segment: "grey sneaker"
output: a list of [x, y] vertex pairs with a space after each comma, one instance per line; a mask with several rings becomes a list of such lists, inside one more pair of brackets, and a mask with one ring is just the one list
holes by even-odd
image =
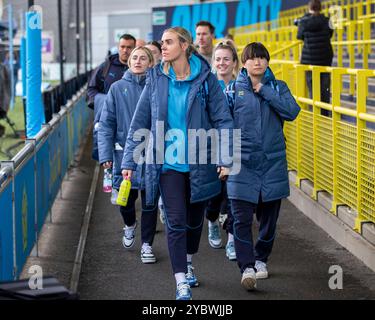
[[135, 239], [135, 230], [137, 226], [137, 222], [135, 222], [133, 226], [127, 226], [125, 225], [123, 238], [122, 241], [124, 247], [128, 249], [132, 247], [134, 245]]
[[226, 248], [226, 255], [230, 261], [232, 261], [236, 260], [236, 254], [235, 250], [234, 241], [231, 241], [227, 243]]
[[246, 268], [242, 275], [241, 284], [245, 289], [250, 291], [255, 289], [256, 287], [256, 277], [255, 270], [252, 268]]
[[222, 242], [220, 230], [220, 224], [218, 220], [217, 220], [213, 223], [208, 222], [208, 239], [209, 243], [212, 248], [221, 248], [222, 244]]
[[266, 263], [262, 262], [263, 261], [256, 260], [255, 264], [256, 274], [256, 278], [259, 279], [264, 279], [268, 278], [268, 272]]

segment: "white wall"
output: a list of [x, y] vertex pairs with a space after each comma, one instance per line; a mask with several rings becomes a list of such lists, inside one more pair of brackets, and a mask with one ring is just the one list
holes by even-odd
[[109, 48], [108, 29], [108, 15], [93, 15], [92, 20], [92, 43], [93, 61], [94, 67], [104, 61], [106, 55]]

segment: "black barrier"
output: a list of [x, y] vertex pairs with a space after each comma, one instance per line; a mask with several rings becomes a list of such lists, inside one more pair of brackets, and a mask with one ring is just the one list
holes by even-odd
[[45, 115], [45, 120], [47, 124], [52, 118], [53, 114], [58, 113], [60, 110], [61, 106], [63, 106], [71, 99], [73, 95], [87, 83], [91, 74], [91, 70], [86, 73], [80, 74], [79, 76], [65, 81], [63, 85], [60, 84], [53, 87], [44, 91], [42, 95], [43, 99]]

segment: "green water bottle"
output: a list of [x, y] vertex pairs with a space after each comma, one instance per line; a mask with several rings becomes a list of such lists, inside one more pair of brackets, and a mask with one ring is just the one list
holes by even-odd
[[127, 204], [131, 188], [131, 183], [130, 179], [124, 179], [121, 184], [116, 202], [118, 205], [122, 206], [126, 206]]

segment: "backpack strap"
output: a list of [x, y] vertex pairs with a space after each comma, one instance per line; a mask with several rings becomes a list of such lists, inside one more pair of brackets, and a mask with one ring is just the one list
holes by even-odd
[[228, 104], [230, 108], [233, 117], [233, 112], [235, 105], [235, 81], [234, 81], [231, 83], [226, 87], [224, 92], [226, 96]]

